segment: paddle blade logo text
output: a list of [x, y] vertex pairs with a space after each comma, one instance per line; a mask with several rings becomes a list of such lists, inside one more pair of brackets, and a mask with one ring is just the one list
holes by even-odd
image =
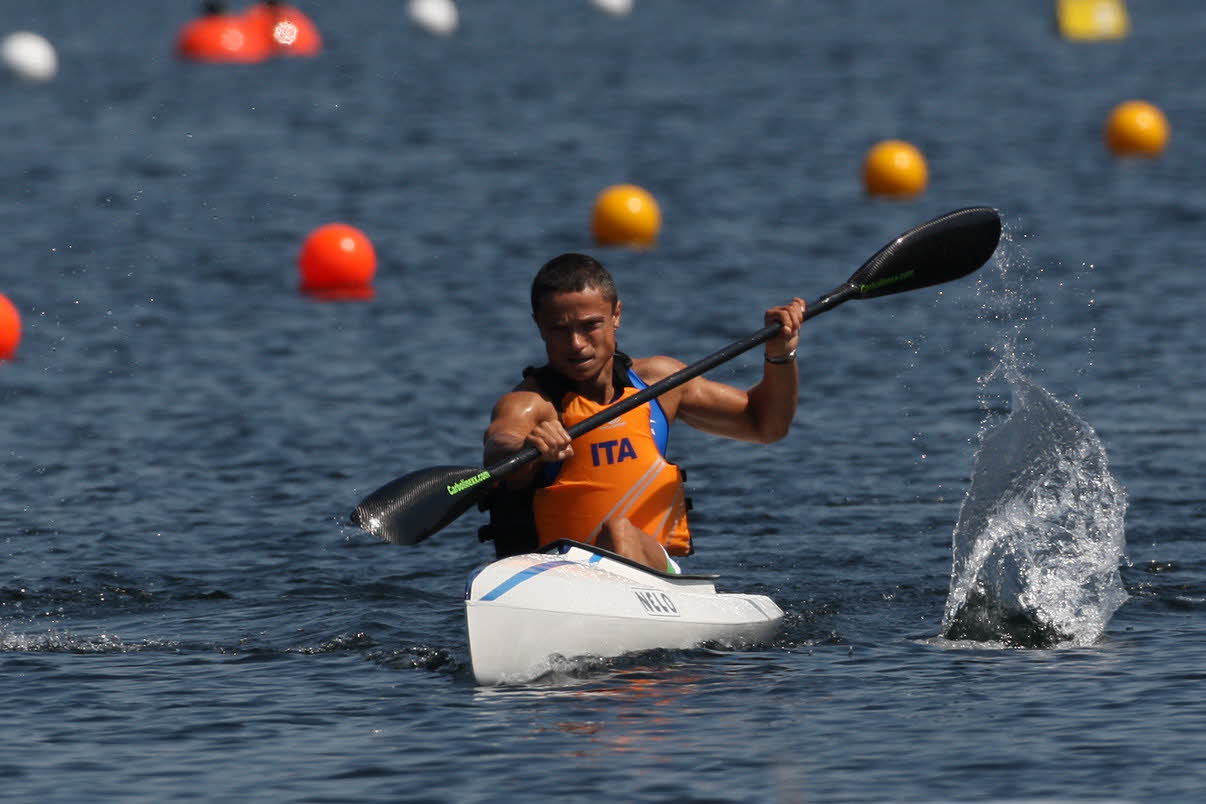
[[473, 476], [447, 486], [446, 489], [450, 496], [454, 496], [465, 490], [473, 487], [492, 477], [488, 471], [483, 471]]
[[864, 284], [859, 287], [859, 291], [861, 295], [865, 296], [883, 288], [912, 278], [915, 274], [915, 270], [911, 269], [902, 273], [880, 279], [874, 282]]

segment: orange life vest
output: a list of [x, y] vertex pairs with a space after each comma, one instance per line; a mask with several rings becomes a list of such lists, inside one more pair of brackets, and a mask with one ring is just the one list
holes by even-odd
[[[652, 428], [653, 402], [640, 406], [572, 440], [574, 455], [561, 463], [553, 483], [534, 491], [533, 510], [540, 547], [563, 537], [593, 544], [607, 518], [622, 516], [659, 541], [671, 555], [683, 556], [691, 554], [691, 538], [686, 516], [687, 506], [680, 468], [665, 460]], [[606, 408], [570, 391], [560, 401], [562, 421], [567, 428]], [[636, 394], [638, 387], [623, 387], [621, 399]]]

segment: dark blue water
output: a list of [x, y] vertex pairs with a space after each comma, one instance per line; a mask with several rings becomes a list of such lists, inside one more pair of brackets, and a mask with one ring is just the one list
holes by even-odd
[[[1206, 407], [1200, 272], [1206, 245], [1206, 91], [1201, 80], [1206, 19], [1195, 1], [1132, 5], [1133, 35], [1119, 43], [1071, 45], [1056, 37], [1049, 4], [639, 2], [630, 18], [612, 19], [583, 2], [464, 3], [458, 35], [437, 40], [411, 25], [400, 3], [309, 4], [328, 44], [321, 58], [233, 68], [176, 63], [170, 47], [191, 3], [57, 1], [4, 7], [3, 28], [37, 30], [57, 45], [63, 69], [50, 85], [1, 82], [0, 286], [26, 320], [19, 360], [0, 366], [0, 556], [0, 777], [13, 800], [634, 800], [653, 801], [1078, 800], [1197, 801], [1206, 793], [1204, 676]], [[949, 209], [985, 203], [1001, 209], [1007, 236], [991, 264], [958, 285], [847, 305], [807, 325], [797, 426], [785, 441], [763, 448], [676, 430], [672, 456], [690, 470], [698, 551], [687, 567], [720, 574], [722, 588], [771, 594], [789, 614], [780, 639], [756, 651], [655, 653], [596, 664], [522, 688], [475, 688], [467, 660], [461, 599], [464, 576], [491, 551], [475, 539], [476, 512], [416, 548], [383, 545], [343, 523], [357, 500], [394, 476], [432, 464], [475, 464], [490, 405], [541, 352], [526, 310], [527, 283], [538, 264], [563, 250], [590, 250], [588, 211], [598, 190], [624, 180], [647, 187], [663, 206], [664, 235], [654, 251], [596, 250], [621, 283], [627, 351], [698, 358], [760, 327], [762, 309], [796, 294], [816, 299], [897, 234]], [[1120, 607], [1093, 638], [1037, 650], [939, 639], [952, 579], [955, 529], [984, 437], [1007, 419], [1024, 382], [1100, 443], [1105, 462], [1063, 465], [1097, 491], [1113, 481], [1126, 498]], [[381, 256], [375, 301], [332, 305], [298, 295], [295, 257], [306, 232], [335, 219], [363, 228]], [[890, 136], [914, 141], [930, 158], [931, 188], [912, 202], [871, 201], [861, 193], [858, 167], [868, 146]], [[1174, 133], [1162, 160], [1121, 163], [1103, 150], [1100, 127], [1113, 104], [1134, 96], [1162, 106]], [[716, 369], [716, 378], [750, 385], [761, 370], [756, 354]], [[1109, 521], [1091, 493], [1059, 515]]]

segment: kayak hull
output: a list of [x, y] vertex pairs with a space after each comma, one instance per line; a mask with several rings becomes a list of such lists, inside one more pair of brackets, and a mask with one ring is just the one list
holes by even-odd
[[466, 620], [471, 661], [477, 682], [486, 685], [527, 682], [547, 673], [563, 661], [591, 657], [608, 658], [651, 649], [686, 649], [710, 643], [725, 647], [743, 647], [766, 642], [776, 634], [784, 613], [768, 596], [716, 592], [713, 576], [673, 575], [652, 571], [598, 547], [562, 540], [545, 552], [511, 556], [482, 566], [470, 577], [466, 590]]

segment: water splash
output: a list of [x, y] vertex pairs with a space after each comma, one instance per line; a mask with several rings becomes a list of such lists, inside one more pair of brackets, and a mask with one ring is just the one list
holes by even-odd
[[951, 584], [941, 630], [946, 639], [1001, 642], [1016, 647], [1048, 647], [1067, 642], [1081, 646], [1098, 641], [1115, 610], [1126, 600], [1118, 569], [1125, 548], [1124, 527], [1126, 492], [1109, 472], [1106, 453], [1094, 431], [1065, 404], [1006, 362], [993, 371], [1008, 382], [1011, 395], [1011, 415], [984, 436], [976, 457], [971, 486], [962, 505], [954, 534]]
[[[951, 582], [940, 634], [947, 639], [998, 643], [1010, 647], [1050, 647], [1061, 644], [1086, 645], [1099, 641], [1112, 615], [1127, 598], [1118, 570], [1125, 550], [1124, 517], [1127, 505], [1125, 490], [1110, 473], [1106, 452], [1094, 430], [1067, 405], [1025, 375], [1019, 355], [1020, 324], [997, 350], [1001, 362], [981, 381], [985, 389], [993, 380], [1005, 380], [1010, 394], [1009, 415], [989, 430], [987, 422], [975, 460], [971, 485], [963, 502], [954, 534]], [[996, 300], [1006, 308], [1013, 307], [1015, 323], [1025, 319], [1015, 313], [1023, 294], [1011, 289]]]

